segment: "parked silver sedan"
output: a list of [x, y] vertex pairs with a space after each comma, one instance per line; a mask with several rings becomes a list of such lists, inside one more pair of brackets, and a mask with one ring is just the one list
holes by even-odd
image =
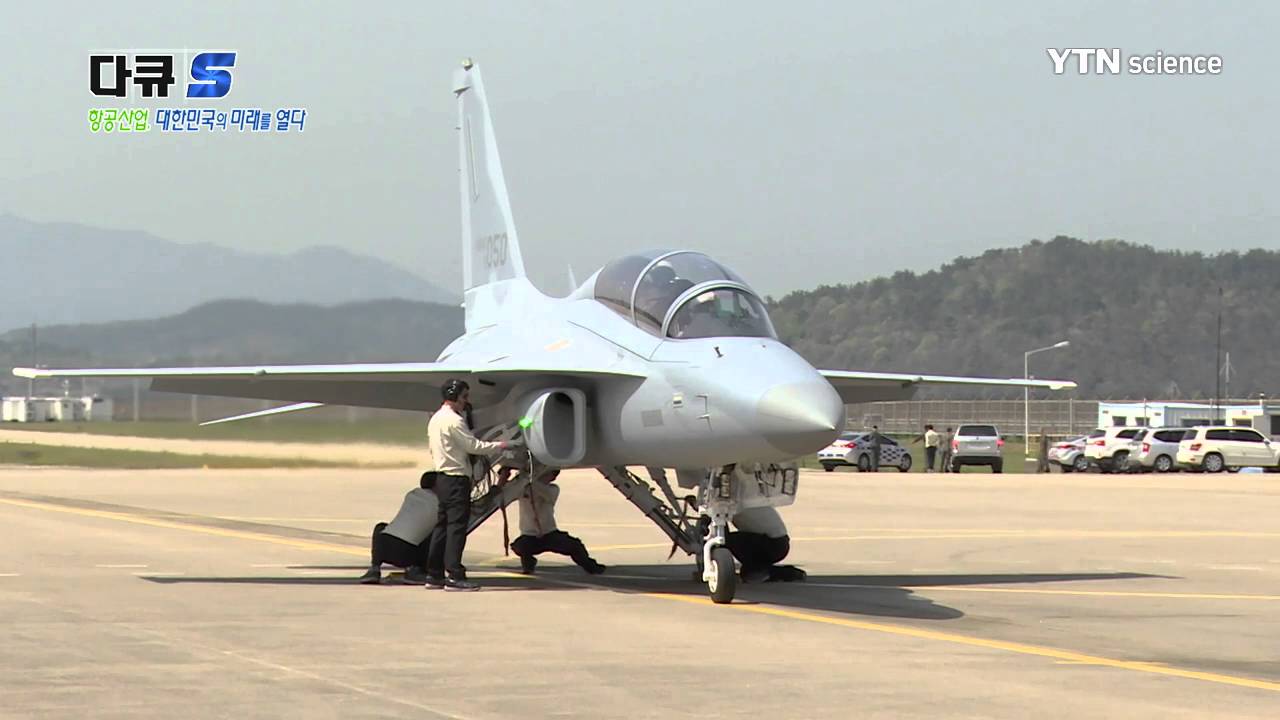
[[1087, 434], [1054, 443], [1048, 451], [1048, 461], [1059, 466], [1062, 472], [1066, 473], [1073, 472], [1087, 472], [1089, 468], [1089, 462], [1084, 452], [1088, 438]]

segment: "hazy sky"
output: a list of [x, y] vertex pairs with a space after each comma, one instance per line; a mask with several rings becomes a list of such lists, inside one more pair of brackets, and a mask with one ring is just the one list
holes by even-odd
[[[0, 136], [0, 210], [30, 218], [145, 230], [169, 239], [276, 252], [327, 243], [390, 259], [452, 290], [461, 286], [455, 124], [449, 75], [462, 57], [473, 56], [482, 67], [527, 264], [535, 282], [558, 295], [566, 290], [569, 261], [580, 279], [611, 258], [646, 247], [689, 247], [712, 253], [766, 293], [856, 280], [903, 268], [928, 269], [954, 257], [1059, 234], [1122, 238], [1166, 248], [1280, 248], [1276, 193], [1280, 185], [1280, 135], [1274, 43], [1280, 24], [1276, 3], [780, 3], [775, 2], [375, 3], [169, 2], [6, 3], [0, 13], [4, 110]], [[88, 93], [88, 52], [136, 48], [237, 49], [232, 93], [203, 107], [305, 107], [309, 113], [304, 134], [92, 135], [85, 121], [88, 108], [110, 105]], [[1215, 76], [1055, 76], [1047, 47], [1117, 47], [1126, 53], [1220, 54], [1224, 72]]]

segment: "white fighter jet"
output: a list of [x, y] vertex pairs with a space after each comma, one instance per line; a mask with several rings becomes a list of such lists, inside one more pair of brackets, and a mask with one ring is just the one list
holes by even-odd
[[[845, 426], [845, 404], [910, 398], [921, 385], [1071, 388], [1074, 383], [817, 369], [778, 340], [760, 296], [734, 271], [698, 251], [646, 249], [608, 263], [565, 298], [548, 297], [527, 279], [479, 69], [468, 61], [454, 76], [453, 91], [457, 99], [466, 333], [451, 343], [434, 362], [404, 363], [118, 369], [14, 369], [24, 378], [151, 378], [152, 390], [285, 401], [293, 404], [228, 420], [299, 410], [326, 404], [432, 412], [440, 403], [439, 386], [452, 377], [470, 383], [475, 430], [488, 437], [521, 435], [526, 449], [502, 461], [523, 468], [516, 481], [500, 487], [484, 477], [476, 486], [472, 528], [514, 497], [542, 468], [595, 467], [681, 548], [696, 558], [715, 601], [730, 602], [736, 589], [734, 560], [725, 544], [730, 519], [745, 508], [789, 504], [796, 495], [795, 459], [827, 446]], [[663, 468], [674, 469], [680, 485], [698, 493], [680, 498], [667, 480]], [[629, 471], [628, 466], [648, 467], [652, 485]]]

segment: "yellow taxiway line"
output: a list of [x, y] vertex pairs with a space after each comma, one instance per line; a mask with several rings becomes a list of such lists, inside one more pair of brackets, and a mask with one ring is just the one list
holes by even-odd
[[[905, 626], [833, 617], [755, 604], [735, 603], [719, 606], [726, 609], [816, 623], [888, 634], [1048, 658], [1074, 664], [1093, 665], [1211, 682], [1248, 688], [1280, 692], [1280, 683], [1250, 678], [1171, 667], [1146, 662], [1121, 660], [1054, 648]], [[665, 593], [643, 593], [648, 597], [706, 606], [715, 605], [709, 598]]]
[[[1172, 667], [1147, 662], [1122, 660], [1055, 648], [906, 626], [835, 617], [774, 607], [762, 604], [733, 603], [719, 606], [718, 611], [735, 611], [839, 627], [1047, 658], [1067, 664], [1093, 665], [1275, 692], [1280, 692], [1280, 683], [1251, 678]], [[364, 556], [367, 550], [330, 543], [280, 537], [259, 533], [211, 527], [174, 521], [141, 517], [120, 512], [71, 507], [36, 501], [0, 497], [0, 504], [118, 521], [141, 525], [286, 546], [304, 549]], [[709, 607], [715, 604], [706, 597], [653, 592], [635, 592], [638, 596]], [[546, 578], [538, 578], [545, 582], [612, 590], [608, 586]], [[512, 573], [502, 573], [514, 577], [525, 577]]]

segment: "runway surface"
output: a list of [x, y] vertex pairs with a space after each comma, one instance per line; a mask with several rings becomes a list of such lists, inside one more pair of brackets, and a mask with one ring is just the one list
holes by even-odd
[[368, 587], [353, 583], [367, 562], [367, 535], [373, 523], [392, 514], [417, 475], [406, 470], [112, 471], [0, 468], [0, 628], [0, 717], [213, 717], [930, 718], [1276, 718], [1280, 705], [1280, 476], [1073, 476], [804, 473], [798, 505], [784, 511], [793, 538], [792, 561], [810, 571], [809, 583], [745, 585], [732, 606], [712, 606], [684, 558], [668, 560], [663, 536], [594, 473], [564, 473], [559, 524], [582, 537], [610, 572], [599, 579], [552, 560], [532, 579], [513, 574], [514, 558], [502, 557], [500, 516], [471, 537], [467, 561], [483, 592], [447, 593], [400, 585]]

